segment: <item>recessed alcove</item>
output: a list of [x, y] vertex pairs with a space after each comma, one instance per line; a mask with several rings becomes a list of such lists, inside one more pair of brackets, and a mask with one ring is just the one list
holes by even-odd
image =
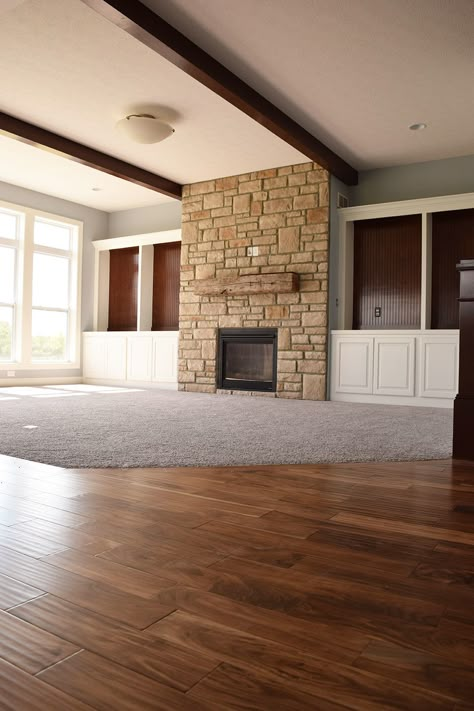
[[181, 244], [181, 230], [171, 230], [146, 234], [106, 239], [92, 242], [96, 250], [94, 296], [94, 329], [83, 335], [83, 373], [85, 382], [136, 383], [177, 388], [178, 336], [177, 321], [179, 294], [179, 268]]

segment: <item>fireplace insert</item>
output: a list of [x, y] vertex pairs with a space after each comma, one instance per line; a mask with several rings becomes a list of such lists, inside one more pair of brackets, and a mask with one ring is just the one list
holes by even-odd
[[235, 390], [276, 391], [277, 355], [277, 329], [260, 328], [256, 329], [220, 329], [218, 335], [218, 360], [217, 383], [218, 388]]

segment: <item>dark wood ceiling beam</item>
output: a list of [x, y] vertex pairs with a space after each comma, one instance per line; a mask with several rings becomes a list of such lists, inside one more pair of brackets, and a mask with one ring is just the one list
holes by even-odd
[[313, 161], [321, 165], [348, 185], [357, 184], [358, 178], [357, 171], [316, 137], [311, 134], [243, 81], [147, 7], [137, 0], [81, 0], [88, 6], [211, 90], [226, 100]]
[[24, 143], [43, 149], [97, 170], [136, 184], [146, 188], [177, 199], [181, 199], [182, 186], [163, 177], [74, 141], [0, 111], [0, 134], [6, 135]]

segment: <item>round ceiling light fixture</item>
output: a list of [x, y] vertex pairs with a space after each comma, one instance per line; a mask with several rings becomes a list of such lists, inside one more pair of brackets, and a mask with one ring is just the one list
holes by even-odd
[[423, 130], [427, 128], [427, 124], [422, 122], [418, 122], [420, 123], [415, 123], [409, 126], [409, 129], [413, 131], [418, 131]]
[[168, 124], [162, 121], [153, 115], [149, 114], [130, 114], [117, 122], [116, 127], [117, 131], [133, 142], [141, 144], [150, 144], [157, 143], [169, 137], [174, 133], [174, 129]]

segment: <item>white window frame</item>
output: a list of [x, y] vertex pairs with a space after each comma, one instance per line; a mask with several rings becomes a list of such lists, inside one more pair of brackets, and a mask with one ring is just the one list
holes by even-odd
[[[16, 302], [14, 310], [15, 317], [13, 330], [12, 361], [0, 361], [0, 369], [47, 371], [56, 370], [79, 369], [81, 360], [81, 302], [83, 223], [63, 216], [10, 203], [0, 201], [0, 209], [20, 215], [19, 234], [15, 243], [17, 250], [16, 277]], [[70, 277], [69, 282], [69, 309], [41, 307], [41, 310], [68, 311], [68, 334], [66, 350], [66, 361], [33, 361], [31, 349], [32, 333], [32, 315], [33, 257], [34, 253], [40, 253], [69, 258]], [[35, 218], [72, 227], [70, 251], [34, 244], [34, 232]], [[1, 245], [12, 246], [13, 240], [0, 239]]]
[[[19, 351], [18, 344], [21, 324], [19, 304], [22, 279], [20, 266], [23, 252], [22, 247], [22, 237], [24, 233], [24, 215], [20, 212], [5, 205], [0, 202], [0, 208], [3, 213], [12, 213], [17, 219], [17, 227], [15, 239], [5, 238], [0, 235], [0, 246], [9, 248], [14, 250], [15, 254], [14, 263], [14, 289], [13, 302], [0, 302], [0, 307], [12, 308], [12, 335], [11, 352], [13, 363]], [[0, 360], [0, 366], [9, 365], [12, 361]]]

